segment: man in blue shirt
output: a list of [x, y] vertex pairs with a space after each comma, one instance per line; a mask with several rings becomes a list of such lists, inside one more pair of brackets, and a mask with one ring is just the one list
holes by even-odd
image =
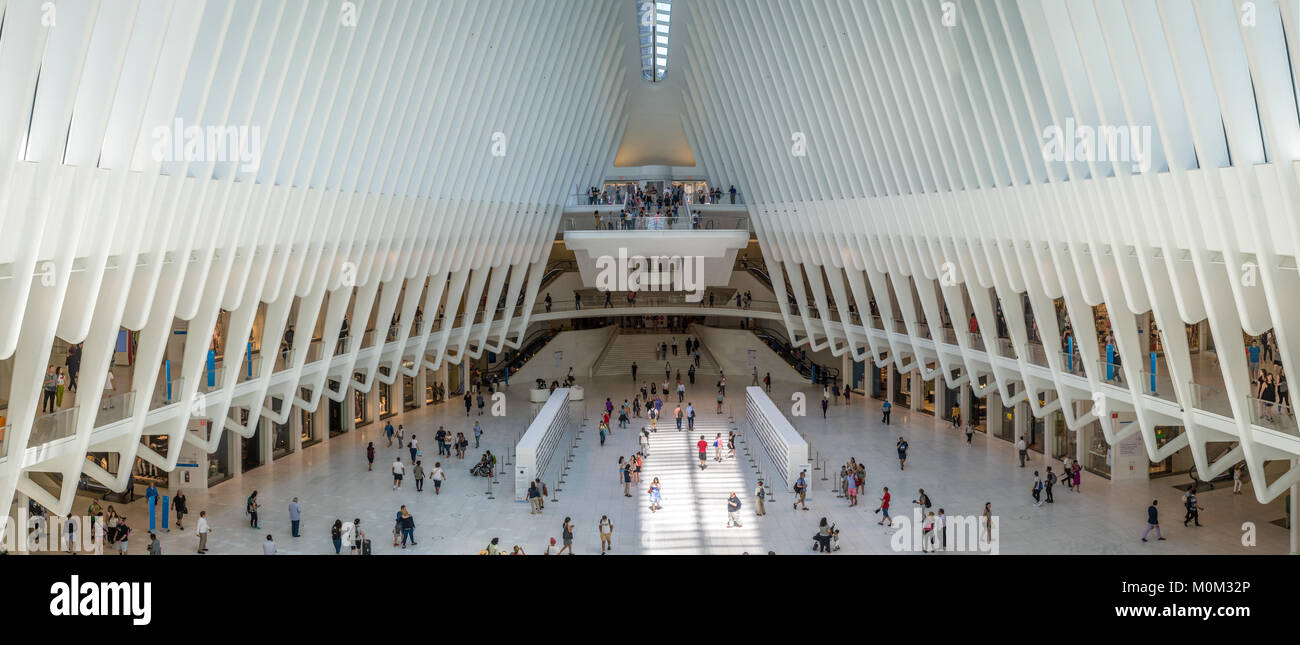
[[686, 410], [688, 431], [693, 431], [694, 427], [695, 411], [692, 404], [688, 403]]
[[1151, 504], [1148, 508], [1148, 513], [1147, 528], [1142, 537], [1142, 542], [1148, 542], [1147, 535], [1154, 529], [1157, 535], [1157, 539], [1161, 541], [1165, 540], [1161, 534], [1158, 522], [1158, 513], [1157, 508], [1158, 500], [1153, 500]]
[[299, 529], [301, 517], [301, 508], [297, 497], [294, 497], [288, 507], [289, 517], [291, 524], [291, 535], [295, 538], [299, 537]]
[[882, 423], [888, 425], [890, 422], [890, 413], [892, 406], [890, 402], [887, 399], [882, 405], [882, 413], [883, 411]]
[[742, 503], [734, 491], [730, 493], [727, 503], [728, 520], [727, 524], [727, 528], [731, 528], [732, 526], [743, 527], [739, 519], [739, 513]]

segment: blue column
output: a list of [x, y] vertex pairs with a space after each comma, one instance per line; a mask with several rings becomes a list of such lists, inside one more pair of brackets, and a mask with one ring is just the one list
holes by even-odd
[[156, 530], [156, 521], [155, 517], [156, 513], [156, 503], [155, 498], [147, 497], [149, 521], [149, 530], [152, 532]]
[[165, 391], [166, 401], [170, 402], [172, 398], [172, 393], [170, 360], [164, 361], [165, 371]]
[[1113, 363], [1114, 351], [1114, 345], [1108, 344], [1106, 348], [1106, 367], [1105, 371], [1106, 375], [1106, 380], [1109, 381], [1114, 379], [1114, 367]]
[[253, 360], [252, 353], [251, 341], [246, 344], [246, 376], [251, 379], [253, 375], [252, 360]]
[[210, 388], [215, 386], [215, 351], [209, 350], [207, 354], [207, 372], [206, 376], [207, 386]]
[[1073, 336], [1067, 336], [1067, 367], [1068, 371], [1073, 372], [1074, 368], [1073, 365], [1074, 343]]
[[1157, 391], [1156, 379], [1157, 361], [1157, 354], [1153, 350], [1150, 354], [1150, 389], [1153, 394]]
[[169, 496], [166, 495], [162, 496], [161, 523], [161, 529], [165, 532], [169, 531]]

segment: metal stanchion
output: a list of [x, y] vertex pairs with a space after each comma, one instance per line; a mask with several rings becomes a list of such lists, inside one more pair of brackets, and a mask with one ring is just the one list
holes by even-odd
[[822, 473], [822, 481], [827, 481], [828, 479], [827, 472], [828, 468], [826, 466], [824, 459], [822, 465], [819, 469]]
[[558, 502], [558, 493], [560, 490], [559, 482], [557, 480], [551, 488], [552, 492], [552, 496], [550, 501], [554, 502]]
[[814, 466], [814, 471], [822, 471], [821, 462], [819, 451], [815, 451]]
[[493, 478], [488, 478], [488, 483], [487, 481], [488, 487], [486, 493], [488, 499], [495, 499], [492, 486], [494, 482], [493, 483]]

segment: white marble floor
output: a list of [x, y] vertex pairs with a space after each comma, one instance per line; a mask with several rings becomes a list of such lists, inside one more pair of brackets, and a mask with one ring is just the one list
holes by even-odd
[[[541, 554], [567, 515], [576, 523], [575, 551], [579, 554], [600, 553], [596, 523], [605, 514], [615, 523], [613, 553], [809, 553], [818, 520], [825, 515], [841, 529], [841, 554], [890, 554], [893, 532], [877, 525], [873, 510], [882, 485], [892, 490], [895, 514], [910, 514], [915, 491], [922, 487], [950, 515], [979, 515], [986, 500], [999, 518], [998, 552], [1028, 554], [1278, 554], [1287, 552], [1288, 531], [1270, 522], [1283, 516], [1281, 500], [1267, 506], [1223, 488], [1201, 493], [1203, 528], [1183, 528], [1178, 478], [1116, 483], [1085, 473], [1081, 494], [1057, 485], [1055, 504], [1034, 507], [1029, 492], [1033, 469], [1047, 466], [1035, 452], [1028, 468], [1018, 469], [1012, 444], [979, 433], [971, 447], [951, 425], [924, 414], [896, 409], [891, 427], [880, 424], [879, 402], [855, 396], [851, 405], [833, 405], [824, 421], [817, 406], [821, 389], [795, 383], [776, 383], [773, 399], [785, 409], [795, 388], [808, 393], [808, 416], [791, 419], [835, 472], [851, 455], [868, 466], [866, 493], [858, 507], [849, 508], [815, 472], [809, 512], [790, 510], [791, 495], [778, 491], [763, 517], [755, 517], [752, 496], [756, 473], [744, 456], [698, 469], [694, 443], [701, 432], [711, 437], [730, 428], [728, 414], [713, 415], [713, 387], [701, 385], [688, 392], [699, 413], [697, 432], [689, 438], [666, 420], [654, 436], [641, 480], [626, 498], [617, 477], [617, 458], [635, 453], [641, 418], [600, 445], [595, 430], [597, 410], [608, 395], [618, 402], [632, 394], [631, 384], [605, 378], [586, 384], [588, 420], [566, 478], [540, 515], [529, 515], [527, 504], [514, 501], [512, 478], [502, 478], [488, 499], [486, 480], [467, 473], [481, 451], [472, 448], [466, 460], [442, 459], [449, 480], [435, 497], [431, 483], [418, 493], [409, 475], [401, 491], [392, 491], [389, 466], [399, 451], [386, 445], [379, 422], [255, 469], [206, 491], [188, 491], [191, 511], [207, 510], [214, 531], [208, 543], [211, 554], [258, 554], [268, 532], [284, 554], [332, 554], [328, 529], [335, 519], [360, 519], [377, 553], [473, 554], [497, 536], [505, 551], [517, 544], [529, 554]], [[393, 417], [421, 440], [426, 465], [439, 459], [431, 439], [439, 424], [468, 434], [472, 422], [455, 401]], [[524, 388], [510, 391], [506, 417], [477, 416], [485, 428], [483, 447], [503, 456], [532, 416]], [[402, 503], [416, 516], [418, 544], [404, 549], [392, 547], [392, 520]], [[1159, 498], [1166, 542], [1140, 542], [1148, 503]], [[195, 552], [192, 516], [184, 529], [161, 536], [165, 554]], [[147, 515], [142, 499], [125, 508], [136, 530], [130, 552], [145, 551]], [[726, 528], [725, 498], [733, 489], [742, 497], [742, 528]], [[297, 495], [303, 507], [302, 538], [290, 538], [286, 504]], [[249, 528], [243, 500], [256, 488], [263, 505], [260, 530]], [[646, 490], [655, 475], [663, 482], [663, 511], [650, 514]], [[906, 471], [899, 471], [894, 445], [901, 434], [911, 445]], [[737, 418], [743, 417], [743, 389], [736, 383], [727, 396]], [[1255, 522], [1258, 546], [1241, 546], [1242, 523]], [[374, 471], [367, 471], [363, 448], [371, 440], [379, 448]], [[562, 459], [544, 477], [554, 483]]]

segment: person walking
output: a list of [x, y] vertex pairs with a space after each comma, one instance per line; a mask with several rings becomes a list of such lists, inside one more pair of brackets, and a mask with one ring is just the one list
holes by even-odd
[[968, 422], [965, 427], [965, 431], [966, 441], [969, 448], [972, 444], [974, 431], [974, 429]]
[[391, 471], [393, 476], [393, 485], [392, 487], [394, 491], [401, 487], [404, 474], [406, 469], [404, 464], [400, 460], [400, 456], [396, 457], [391, 467]]
[[1043, 482], [1040, 476], [1039, 471], [1035, 470], [1034, 473], [1034, 482], [1031, 489], [1031, 494], [1034, 500], [1035, 507], [1038, 507], [1042, 505], [1041, 494], [1043, 487]]
[[425, 471], [420, 460], [416, 460], [412, 472], [417, 492], [422, 492], [425, 475]]
[[172, 507], [176, 516], [177, 528], [184, 531], [183, 520], [184, 516], [188, 514], [187, 503], [187, 499], [183, 492], [178, 489], [175, 497], [172, 498]]
[[1199, 506], [1197, 497], [1190, 489], [1185, 495], [1184, 501], [1186, 510], [1184, 525], [1186, 528], [1192, 521], [1196, 527], [1202, 526], [1199, 522], [1199, 510], [1203, 510], [1203, 507]]
[[699, 467], [703, 471], [706, 467], [708, 443], [702, 434], [698, 440], [697, 445], [699, 460]]
[[733, 490], [729, 495], [727, 502], [727, 513], [728, 515], [727, 528], [736, 527], [743, 527], [740, 521], [739, 515], [742, 504], [741, 501]]
[[648, 490], [650, 505], [650, 509], [652, 513], [662, 508], [661, 504], [662, 500], [662, 488], [658, 477], [654, 477]]
[[889, 514], [890, 499], [890, 495], [888, 487], [883, 487], [883, 492], [880, 500], [880, 504], [874, 512], [882, 514], [882, 519], [877, 523], [880, 525], [885, 525], [892, 524]]
[[203, 554], [207, 554], [207, 539], [211, 532], [210, 526], [206, 518], [206, 511], [200, 511], [199, 515], [199, 519], [196, 526], [196, 535], [198, 538], [198, 553]]
[[621, 473], [625, 497], [633, 497], [630, 493], [630, 485], [632, 481], [632, 472], [633, 462], [629, 459], [622, 464]]
[[1024, 469], [1027, 455], [1027, 445], [1023, 436], [1018, 439], [1016, 446], [1018, 452], [1019, 462], [1019, 467]]
[[1161, 533], [1158, 520], [1158, 508], [1157, 510], [1158, 500], [1153, 500], [1147, 510], [1147, 527], [1141, 538], [1142, 542], [1147, 542], [1149, 533], [1154, 530], [1159, 541], [1165, 540]]
[[799, 476], [795, 482], [794, 489], [797, 497], [796, 501], [792, 506], [792, 510], [801, 506], [804, 511], [809, 510], [806, 505], [807, 484], [806, 479], [806, 471], [801, 471]]
[[825, 419], [827, 418], [827, 414], [829, 402], [827, 398], [824, 396], [821, 401], [821, 407], [823, 414], [823, 418]]
[[1051, 466], [1048, 466], [1046, 470], [1046, 477], [1044, 482], [1045, 502], [1048, 503], [1054, 503], [1053, 492], [1053, 487], [1057, 480], [1057, 476], [1053, 471]]
[[384, 428], [384, 433], [387, 439], [388, 443], [388, 447], [392, 447], [395, 431], [394, 427], [389, 421]]
[[765, 499], [766, 495], [762, 479], [758, 479], [754, 495], [755, 499], [756, 516], [765, 516]]
[[892, 405], [888, 400], [883, 402], [882, 407], [883, 416], [882, 417], [882, 423], [886, 425], [890, 425], [890, 416]]
[[435, 488], [435, 495], [440, 495], [441, 486], [446, 477], [444, 470], [440, 467], [440, 462], [435, 462], [434, 468], [429, 474], [430, 479], [432, 480]]
[[766, 393], [771, 393], [771, 377], [770, 372], [766, 372], [763, 380]]
[[416, 462], [420, 452], [418, 440], [415, 434], [412, 434], [408, 446], [412, 464]]
[[692, 404], [688, 402], [686, 410], [687, 426], [687, 430], [693, 432], [696, 414]]
[[557, 555], [562, 554], [567, 550], [570, 555], [575, 555], [572, 546], [574, 526], [571, 521], [571, 517], [566, 517], [562, 524], [562, 538], [563, 544], [562, 548], [558, 551]]
[[415, 523], [413, 516], [409, 512], [406, 506], [401, 505], [398, 517], [401, 529], [401, 545], [404, 550], [409, 542], [413, 546], [418, 544], [415, 539], [414, 533]]
[[632, 379], [634, 383], [636, 382], [638, 367], [634, 360], [630, 367], [631, 375]]
[[907, 453], [909, 445], [907, 441], [905, 441], [903, 437], [900, 436], [896, 444], [897, 453], [900, 465], [900, 470], [905, 470], [905, 462], [907, 458]]
[[601, 543], [601, 554], [604, 555], [607, 551], [612, 551], [612, 540], [613, 522], [605, 515], [603, 515], [598, 523], [598, 531], [600, 535]]
[[1244, 465], [1239, 463], [1233, 469], [1233, 494], [1239, 495], [1242, 494], [1242, 486], [1243, 484], [1242, 477]]
[[474, 448], [478, 449], [480, 446], [480, 440], [483, 433], [483, 430], [477, 419], [475, 420], [473, 429], [473, 433], [475, 444]]
[[291, 537], [296, 538], [300, 537], [299, 530], [301, 519], [301, 514], [302, 510], [297, 497], [294, 497], [288, 506], [288, 510], [291, 527]]
[[375, 450], [373, 442], [369, 442], [366, 451], [366, 455], [368, 463], [368, 471], [372, 471], [375, 455]]

